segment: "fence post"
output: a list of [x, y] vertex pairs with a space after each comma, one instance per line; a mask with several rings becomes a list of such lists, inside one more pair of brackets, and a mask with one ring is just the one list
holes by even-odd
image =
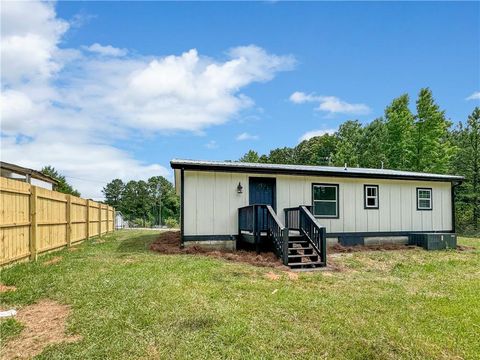
[[86, 221], [86, 227], [87, 225], [86, 234], [86, 239], [87, 241], [90, 237], [90, 200], [87, 200], [87, 204]]
[[37, 188], [31, 184], [30, 205], [30, 244], [29, 242], [30, 248], [30, 258], [32, 261], [37, 259]]
[[109, 215], [110, 209], [108, 205], [107, 206], [107, 212], [106, 216], [107, 218], [106, 233], [109, 233]]
[[113, 218], [112, 223], [112, 231], [113, 233], [116, 229], [116, 212], [115, 208], [112, 207], [112, 214]]
[[102, 208], [101, 210], [102, 205], [100, 203], [96, 203], [98, 204], [98, 235], [100, 238], [101, 234], [101, 226], [102, 222], [101, 217], [101, 212]]
[[72, 230], [71, 217], [71, 205], [72, 207], [71, 199], [71, 195], [67, 195], [66, 212], [66, 219], [67, 223], [66, 232], [66, 237], [67, 247], [70, 247], [71, 245], [71, 234]]

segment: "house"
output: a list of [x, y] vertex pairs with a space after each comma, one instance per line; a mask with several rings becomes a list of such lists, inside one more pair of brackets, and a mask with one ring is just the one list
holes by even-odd
[[57, 180], [39, 171], [23, 167], [13, 164], [1, 161], [0, 162], [0, 176], [13, 179], [28, 183], [36, 186], [50, 190], [55, 190], [55, 188], [58, 184]]
[[238, 242], [253, 243], [257, 248], [269, 243], [285, 264], [300, 268], [326, 265], [326, 244], [339, 243], [343, 245], [396, 243], [407, 244], [410, 235], [422, 233], [455, 234], [454, 209], [455, 187], [462, 182], [463, 177], [457, 176], [378, 169], [230, 162], [181, 160], [175, 159], [170, 162], [175, 174], [175, 187], [181, 199], [181, 236], [183, 246], [198, 245], [235, 248]]

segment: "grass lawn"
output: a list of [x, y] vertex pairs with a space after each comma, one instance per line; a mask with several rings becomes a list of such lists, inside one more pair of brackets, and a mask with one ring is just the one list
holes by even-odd
[[[80, 341], [49, 346], [38, 357], [42, 359], [118, 359], [155, 358], [224, 359], [275, 358], [404, 359], [480, 358], [480, 239], [459, 238], [460, 245], [475, 246], [474, 250], [428, 252], [423, 250], [379, 251], [337, 254], [331, 259], [344, 271], [332, 272], [300, 273], [297, 279], [278, 269], [263, 268], [196, 255], [162, 255], [148, 251], [148, 245], [158, 236], [153, 231], [122, 231], [82, 243], [77, 251], [64, 250], [41, 257], [37, 263], [22, 263], [3, 270], [1, 276], [3, 284], [16, 286], [18, 291], [1, 293], [2, 307], [15, 306], [19, 308], [45, 298], [71, 306], [72, 311], [67, 324], [67, 333], [81, 336]], [[14, 321], [3, 320], [1, 326], [3, 339], [15, 339], [22, 330], [22, 326]], [[61, 261], [43, 264], [55, 257], [61, 257]], [[280, 276], [265, 276], [272, 272]]]

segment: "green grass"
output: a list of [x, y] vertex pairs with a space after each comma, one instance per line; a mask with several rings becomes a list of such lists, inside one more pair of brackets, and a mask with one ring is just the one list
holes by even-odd
[[[364, 252], [338, 255], [331, 260], [345, 269], [340, 272], [300, 273], [298, 280], [292, 280], [282, 271], [229, 262], [195, 255], [162, 255], [146, 250], [156, 235], [149, 231], [121, 231], [104, 237], [105, 243], [94, 239], [83, 243], [78, 251], [61, 251], [41, 257], [37, 263], [23, 263], [3, 270], [1, 275], [3, 284], [16, 286], [18, 291], [0, 294], [3, 305], [21, 307], [46, 297], [72, 306], [72, 313], [67, 326], [68, 332], [81, 335], [84, 339], [75, 343], [50, 346], [38, 357], [44, 359], [137, 359], [141, 358], [222, 359], [290, 359], [295, 358], [398, 359], [480, 358], [480, 239], [460, 239], [460, 245], [476, 246], [474, 250], [429, 252], [422, 250]], [[62, 256], [62, 261], [48, 266], [41, 264], [54, 256]], [[280, 280], [270, 280], [264, 275], [271, 271], [280, 275]], [[6, 330], [12, 337], [18, 330]], [[2, 329], [17, 326], [2, 324]]]
[[0, 321], [0, 335], [1, 343], [3, 343], [16, 336], [19, 335], [22, 330], [23, 330], [24, 326], [13, 318], [7, 318]]

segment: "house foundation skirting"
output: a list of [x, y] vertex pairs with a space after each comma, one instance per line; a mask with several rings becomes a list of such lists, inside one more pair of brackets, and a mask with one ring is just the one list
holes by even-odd
[[[409, 238], [411, 234], [426, 233], [454, 233], [450, 230], [445, 231], [412, 231], [390, 232], [352, 232], [326, 233], [328, 246], [338, 243], [345, 246], [364, 245], [401, 244], [408, 244]], [[183, 240], [184, 246], [198, 245], [207, 247], [229, 249], [235, 249], [237, 237], [236, 235], [222, 234], [224, 235], [184, 235]]]

